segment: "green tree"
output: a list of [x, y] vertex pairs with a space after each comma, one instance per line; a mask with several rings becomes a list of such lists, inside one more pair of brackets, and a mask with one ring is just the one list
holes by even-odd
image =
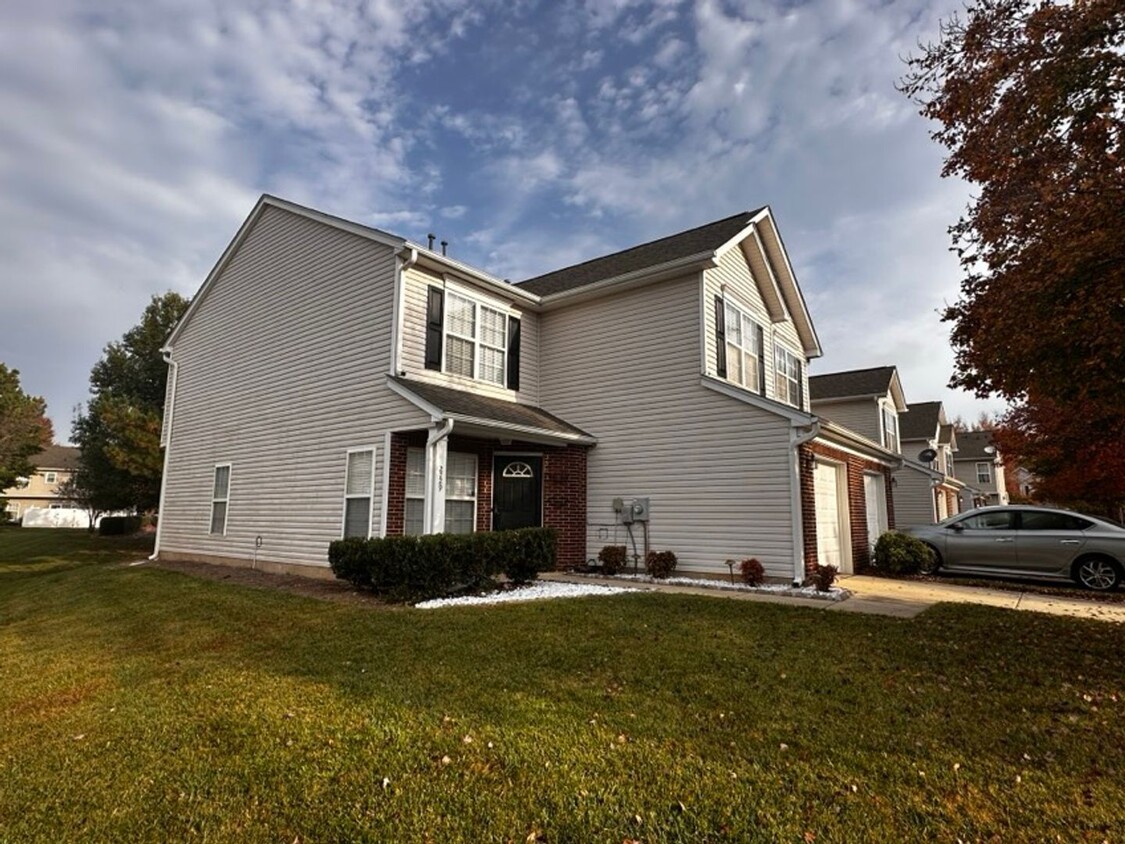
[[188, 306], [188, 300], [173, 291], [153, 298], [145, 310], [140, 323], [125, 333], [120, 341], [108, 344], [102, 357], [92, 369], [90, 382], [92, 396], [85, 410], [79, 410], [74, 421], [72, 437], [81, 448], [79, 481], [73, 495], [89, 510], [103, 511], [125, 509], [148, 510], [158, 506], [163, 462], [159, 443], [167, 376], [167, 366], [160, 351], [167, 337]]
[[21, 388], [18, 371], [0, 363], [0, 491], [13, 485], [17, 477], [29, 475], [35, 470], [29, 458], [50, 444], [53, 439], [53, 429], [46, 415], [46, 402], [41, 398], [27, 395]]

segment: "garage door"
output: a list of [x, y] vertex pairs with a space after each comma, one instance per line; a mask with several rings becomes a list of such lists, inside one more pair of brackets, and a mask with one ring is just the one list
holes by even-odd
[[839, 479], [839, 468], [836, 464], [818, 463], [814, 471], [814, 482], [816, 513], [818, 559], [821, 565], [834, 565], [841, 571], [845, 570], [843, 563], [844, 531], [841, 516], [840, 496], [842, 484]]

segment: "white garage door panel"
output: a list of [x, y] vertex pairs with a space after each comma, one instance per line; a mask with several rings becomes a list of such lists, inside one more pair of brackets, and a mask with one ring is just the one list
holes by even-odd
[[817, 464], [814, 474], [814, 491], [816, 515], [818, 560], [821, 565], [841, 566], [841, 531], [837, 477], [839, 477], [835, 465]]

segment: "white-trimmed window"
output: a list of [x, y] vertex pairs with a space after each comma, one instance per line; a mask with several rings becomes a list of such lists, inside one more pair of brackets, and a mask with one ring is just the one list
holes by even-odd
[[724, 303], [724, 324], [726, 347], [727, 379], [756, 392], [760, 392], [760, 363], [762, 335], [761, 329], [750, 317], [734, 304], [728, 301]]
[[900, 446], [897, 419], [897, 414], [893, 409], [885, 405], [881, 407], [882, 420], [883, 442], [883, 447], [898, 454], [900, 450]]
[[344, 505], [343, 537], [370, 537], [374, 481], [374, 450], [369, 448], [351, 450], [347, 452]]
[[20, 504], [15, 502], [7, 502], [5, 506], [6, 512], [8, 514], [8, 518], [13, 521], [18, 521], [20, 514]]
[[227, 524], [231, 470], [231, 464], [217, 464], [214, 469], [212, 502], [211, 500], [210, 534], [215, 535], [225, 535]]
[[978, 462], [976, 465], [976, 470], [977, 482], [980, 483], [990, 484], [992, 481], [991, 464], [987, 462]]
[[449, 452], [447, 459], [447, 479], [445, 509], [445, 529], [447, 533], [461, 534], [475, 532], [477, 485], [477, 455]]
[[423, 531], [424, 513], [425, 478], [425, 453], [423, 449], [410, 447], [407, 451], [405, 486], [404, 533], [408, 535], [421, 535]]
[[801, 408], [801, 384], [802, 376], [800, 360], [793, 354], [779, 345], [775, 347], [775, 379], [776, 399], [796, 407]]
[[57, 482], [57, 472], [45, 472], [44, 475], [45, 484], [52, 485]]
[[[475, 530], [477, 491], [477, 456], [472, 454], [448, 452], [446, 464], [445, 514], [445, 533], [471, 533]], [[425, 451], [419, 448], [412, 448], [407, 450], [404, 533], [408, 535], [419, 535], [423, 533], [425, 485]]]
[[447, 289], [445, 308], [445, 372], [505, 386], [507, 370], [507, 341], [508, 317], [506, 313]]

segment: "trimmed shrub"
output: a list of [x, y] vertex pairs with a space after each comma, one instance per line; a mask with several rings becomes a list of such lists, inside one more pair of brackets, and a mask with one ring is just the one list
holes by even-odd
[[922, 570], [931, 570], [936, 561], [933, 550], [921, 540], [912, 536], [894, 531], [888, 531], [879, 537], [875, 547], [873, 565], [881, 571], [897, 575], [912, 574]]
[[757, 558], [749, 558], [741, 561], [739, 568], [742, 581], [749, 586], [756, 587], [760, 586], [764, 583], [765, 577], [765, 572], [763, 566]]
[[645, 566], [647, 573], [655, 579], [665, 579], [671, 576], [677, 565], [676, 555], [670, 551], [659, 551], [652, 550], [646, 555]]
[[394, 536], [374, 539], [352, 538], [334, 541], [329, 548], [329, 563], [336, 577], [373, 591], [389, 600], [397, 602], [417, 601], [486, 586], [501, 572], [517, 584], [534, 580], [539, 572], [553, 568], [557, 558], [557, 533], [549, 528], [529, 528], [514, 531], [482, 532], [467, 535], [437, 534], [422, 536]]
[[830, 565], [817, 565], [813, 573], [809, 579], [818, 592], [828, 592], [831, 588], [836, 579], [838, 572], [837, 567]]
[[615, 575], [621, 571], [626, 565], [627, 561], [627, 548], [623, 545], [607, 545], [602, 548], [598, 555], [598, 559], [601, 566], [602, 572], [608, 575]]
[[99, 523], [99, 535], [105, 536], [132, 535], [140, 531], [142, 520], [140, 516], [104, 516]]

